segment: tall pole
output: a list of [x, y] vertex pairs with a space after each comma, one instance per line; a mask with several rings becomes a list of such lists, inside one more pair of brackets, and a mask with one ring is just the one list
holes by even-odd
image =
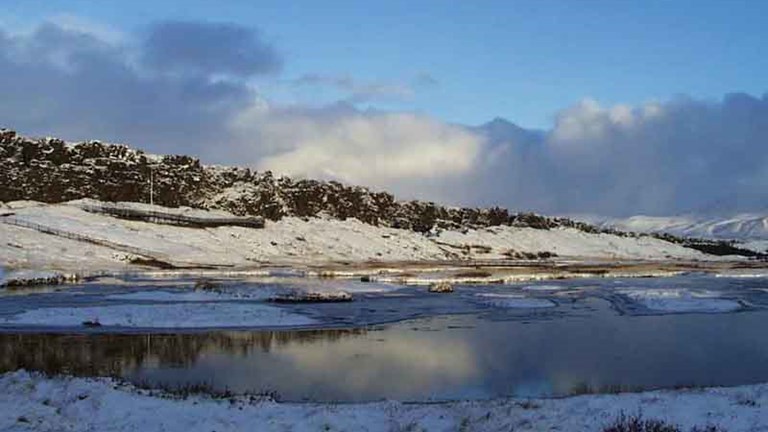
[[150, 204], [152, 205], [154, 204], [153, 195], [154, 194], [153, 185], [154, 180], [153, 177], [153, 169], [154, 168], [150, 167]]

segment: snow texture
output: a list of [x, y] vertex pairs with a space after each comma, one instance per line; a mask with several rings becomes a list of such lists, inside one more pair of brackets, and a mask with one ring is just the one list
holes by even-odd
[[719, 293], [708, 291], [695, 291], [684, 289], [623, 289], [618, 291], [621, 294], [651, 310], [665, 312], [694, 312], [721, 313], [732, 312], [741, 309], [742, 305], [738, 301], [719, 298]]
[[669, 217], [635, 216], [624, 219], [602, 219], [594, 217], [586, 217], [582, 218], [605, 228], [613, 228], [625, 231], [642, 232], [662, 232], [685, 237], [709, 238], [716, 239], [768, 240], [768, 214], [741, 214], [724, 218], [719, 217], [709, 218], [698, 216], [675, 216]]
[[[89, 213], [79, 208], [80, 202], [57, 205], [43, 205], [32, 202], [14, 202], [7, 205], [14, 213], [11, 217], [24, 223], [32, 223], [95, 240], [95, 243], [48, 234], [29, 228], [0, 223], [0, 235], [8, 246], [0, 248], [0, 265], [12, 268], [49, 268], [80, 272], [100, 270], [126, 270], [137, 257], [152, 258], [179, 266], [201, 266], [205, 265], [246, 267], [264, 263], [278, 264], [381, 261], [390, 262], [440, 261], [462, 259], [504, 259], [509, 250], [535, 253], [545, 251], [557, 253], [559, 257], [610, 259], [687, 260], [716, 259], [700, 252], [657, 239], [621, 237], [607, 234], [592, 234], [569, 228], [557, 228], [549, 230], [503, 226], [464, 232], [446, 231], [430, 236], [407, 230], [373, 226], [354, 219], [341, 220], [318, 218], [305, 219], [288, 217], [276, 222], [270, 222], [262, 229], [228, 226], [212, 228], [191, 228], [120, 219], [100, 214]], [[168, 212], [167, 208], [142, 204], [141, 208], [154, 208]], [[228, 214], [216, 211], [217, 218]], [[196, 217], [205, 212], [195, 211]]]
[[229, 303], [213, 302], [206, 303], [155, 304], [141, 305], [109, 305], [105, 306], [41, 308], [26, 311], [5, 319], [4, 325], [31, 325], [77, 327], [88, 321], [97, 322], [104, 326], [151, 328], [277, 327], [309, 325], [315, 322], [312, 318], [290, 312], [282, 308], [256, 303]]
[[358, 404], [279, 403], [242, 397], [218, 401], [204, 396], [192, 396], [186, 399], [168, 397], [103, 378], [94, 379], [62, 377], [50, 378], [19, 371], [0, 376], [0, 413], [0, 429], [6, 431], [62, 431], [105, 430], [122, 432], [139, 431], [214, 431], [221, 432], [254, 430], [265, 431], [397, 431], [416, 430], [439, 431], [536, 431], [563, 430], [571, 432], [599, 431], [621, 413], [634, 414], [641, 412], [644, 418], [662, 420], [685, 429], [715, 425], [730, 432], [764, 431], [768, 426], [768, 384], [727, 388], [690, 389], [609, 395], [588, 395], [557, 399], [505, 399], [435, 403], [401, 403], [392, 401]]

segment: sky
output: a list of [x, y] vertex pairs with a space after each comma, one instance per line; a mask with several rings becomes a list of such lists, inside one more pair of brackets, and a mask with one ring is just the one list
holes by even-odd
[[[224, 1], [0, 0], [0, 39], [7, 67], [0, 71], [0, 124], [24, 133], [61, 136], [73, 140], [96, 138], [127, 143], [158, 153], [191, 153], [209, 162], [246, 165], [296, 176], [330, 178], [395, 191], [398, 195], [466, 205], [494, 205], [554, 213], [665, 214], [768, 210], [768, 101], [766, 93], [768, 2], [758, 0], [580, 1], [539, 0], [521, 1]], [[514, 122], [492, 130], [473, 128], [498, 117]]]

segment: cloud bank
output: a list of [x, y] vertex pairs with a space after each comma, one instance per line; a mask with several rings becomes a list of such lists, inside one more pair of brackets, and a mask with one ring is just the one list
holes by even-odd
[[472, 169], [481, 145], [481, 138], [461, 127], [448, 125], [427, 117], [405, 113], [360, 112], [347, 104], [322, 108], [276, 108], [254, 109], [241, 114], [234, 128], [238, 134], [237, 142], [244, 147], [243, 156], [251, 149], [258, 147], [265, 154], [252, 162], [259, 168], [272, 170], [292, 175], [338, 180], [384, 187], [397, 183], [462, 175]]
[[[498, 173], [495, 180], [480, 177], [477, 182], [486, 182], [491, 193], [485, 197], [486, 201], [518, 203], [546, 212], [624, 215], [635, 214], [722, 213], [768, 209], [768, 96], [758, 98], [743, 94], [731, 94], [718, 101], [700, 101], [682, 97], [661, 103], [650, 103], [635, 107], [620, 105], [605, 108], [593, 100], [585, 100], [560, 112], [553, 128], [539, 137], [506, 139], [502, 132], [489, 137], [492, 144], [483, 151], [498, 155], [487, 162], [483, 171]], [[499, 180], [510, 187], [492, 189], [491, 183]]]
[[[60, 136], [74, 140], [99, 138], [106, 140], [128, 142], [159, 152], [188, 151], [195, 153], [213, 143], [226, 132], [225, 125], [232, 116], [249, 106], [253, 98], [252, 90], [242, 82], [217, 80], [198, 74], [168, 74], [160, 73], [188, 61], [182, 59], [170, 60], [161, 64], [144, 64], [144, 53], [157, 52], [157, 37], [135, 47], [103, 40], [96, 34], [51, 23], [44, 23], [31, 32], [23, 34], [0, 33], [0, 95], [0, 118], [5, 126], [27, 133]], [[223, 61], [225, 71], [245, 70], [237, 67], [239, 60]], [[202, 59], [202, 65], [196, 70], [206, 70], [208, 60]]]
[[227, 23], [206, 23], [182, 21], [165, 21], [153, 24], [144, 42], [142, 53], [142, 60], [154, 69], [184, 74], [194, 73], [205, 76], [213, 74], [226, 74], [238, 77], [247, 77], [257, 74], [278, 72], [282, 66], [282, 58], [272, 46], [263, 41], [259, 33], [254, 30]]
[[364, 82], [353, 77], [311, 74], [287, 80], [295, 85], [331, 86], [349, 96], [329, 106], [294, 106], [264, 99], [255, 89], [254, 81], [263, 87], [281, 80], [282, 56], [257, 30], [227, 23], [170, 21], [151, 24], [142, 34], [107, 38], [108, 32], [90, 30], [71, 19], [65, 24], [48, 21], [25, 33], [0, 32], [0, 124], [29, 134], [61, 136], [73, 140], [94, 138], [127, 143], [158, 153], [191, 153], [215, 163], [244, 164], [292, 175], [340, 180], [391, 190], [406, 198], [417, 197], [467, 205], [500, 205], [517, 210], [615, 215], [765, 210], [768, 206], [768, 98], [734, 93], [714, 102], [683, 97], [635, 106], [604, 106], [588, 98], [559, 112], [551, 129], [543, 131], [526, 130], [500, 119], [479, 127], [448, 124], [423, 114], [361, 110], [356, 104], [391, 98], [405, 99], [419, 87], [436, 85], [436, 79], [426, 74], [407, 84]]

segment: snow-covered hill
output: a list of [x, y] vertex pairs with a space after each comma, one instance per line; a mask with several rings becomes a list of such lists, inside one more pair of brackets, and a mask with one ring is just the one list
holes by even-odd
[[635, 216], [624, 219], [617, 219], [585, 216], [577, 218], [592, 224], [601, 229], [614, 229], [622, 231], [645, 233], [666, 233], [681, 237], [687, 237], [722, 240], [737, 240], [739, 247], [763, 253], [768, 252], [768, 213], [760, 214], [741, 214], [730, 217], [714, 218], [709, 218], [697, 216], [673, 216], [669, 217]]
[[[307, 218], [285, 217], [278, 221], [268, 221], [263, 229], [234, 226], [196, 228], [124, 219], [83, 210], [83, 200], [51, 205], [26, 201], [9, 203], [0, 208], [0, 236], [6, 244], [0, 250], [0, 267], [19, 268], [53, 268], [62, 270], [123, 269], [150, 261], [184, 267], [222, 266], [251, 267], [260, 263], [281, 264], [319, 264], [333, 262], [395, 262], [512, 259], [529, 259], [541, 256], [583, 259], [702, 260], [716, 258], [686, 247], [648, 236], [638, 237], [586, 232], [568, 227], [541, 229], [503, 225], [476, 229], [438, 230], [429, 233], [367, 224], [353, 218], [342, 221], [332, 218]], [[142, 204], [123, 203], [122, 205], [162, 212], [183, 211]], [[220, 211], [211, 215], [219, 217], [227, 214]], [[196, 210], [196, 216], [201, 218], [204, 211]]]
[[[268, 242], [251, 255], [240, 244], [230, 246], [238, 250], [238, 257], [215, 251], [231, 247], [221, 240], [199, 246], [182, 242], [182, 253], [166, 250], [173, 242], [152, 240], [151, 247], [159, 246], [163, 255], [199, 264], [227, 263], [237, 265], [244, 261], [305, 256], [310, 252], [324, 260], [435, 260], [473, 254], [465, 246], [471, 243], [435, 246], [434, 240], [443, 235], [454, 238], [482, 233], [481, 240], [493, 245], [483, 258], [505, 257], [522, 258], [543, 252], [582, 257], [662, 259], [666, 257], [693, 258], [691, 248], [720, 255], [752, 255], [715, 242], [690, 242], [684, 239], [667, 237], [661, 240], [613, 231], [604, 232], [591, 225], [565, 218], [548, 217], [530, 213], [514, 213], [502, 208], [468, 208], [450, 207], [424, 201], [399, 201], [391, 193], [338, 183], [273, 176], [271, 172], [254, 172], [247, 168], [206, 166], [197, 159], [185, 155], [156, 156], [122, 145], [90, 141], [72, 144], [54, 138], [34, 139], [21, 136], [12, 131], [0, 129], [0, 202], [35, 201], [53, 204], [88, 198], [103, 201], [137, 203], [149, 201], [167, 207], [190, 207], [205, 211], [220, 211], [230, 215], [264, 218], [273, 223], [256, 236]], [[98, 234], [100, 238], [87, 246], [92, 249], [105, 248], [140, 256], [142, 248], [132, 244], [157, 229], [149, 224], [140, 229], [122, 227], [103, 220], [105, 216], [84, 215], [82, 210], [69, 206], [33, 206], [16, 212], [23, 220], [44, 218], [42, 225], [66, 236], [50, 240], [59, 243], [73, 240], [65, 235], [75, 226], [74, 236]], [[499, 120], [483, 126], [488, 134], [507, 135], [521, 132], [515, 126]], [[9, 245], [10, 250], [0, 251], [7, 256], [22, 255], [34, 260], [36, 255]], [[349, 244], [350, 250], [343, 252], [344, 240], [357, 231], [365, 235]], [[394, 238], [405, 238], [419, 245], [393, 245]], [[294, 238], [296, 249], [287, 250], [283, 236]], [[324, 243], [316, 244], [305, 240], [314, 236], [316, 230]], [[114, 239], [122, 231], [140, 231]], [[181, 229], [167, 226], [160, 230]], [[95, 218], [89, 226], [88, 217]], [[94, 231], [101, 223], [103, 229]]]
[[624, 219], [587, 218], [593, 223], [603, 228], [613, 228], [624, 231], [666, 233], [684, 237], [743, 240], [768, 240], [768, 214], [740, 214], [732, 217], [722, 218], [708, 218], [692, 216], [655, 217], [649, 216], [635, 216]]

